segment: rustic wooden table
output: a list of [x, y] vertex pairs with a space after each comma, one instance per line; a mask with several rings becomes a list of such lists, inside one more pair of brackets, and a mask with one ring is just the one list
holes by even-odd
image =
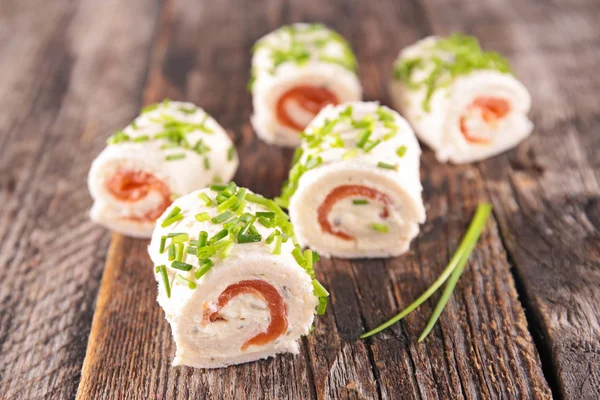
[[[525, 2], [518, 0], [327, 1], [57, 0], [4, 0], [0, 8], [0, 391], [2, 399], [45, 398], [272, 398], [276, 399], [343, 398], [538, 398], [599, 399], [600, 395], [600, 83], [600, 4], [595, 0]], [[408, 254], [397, 259], [369, 261], [323, 260], [317, 274], [333, 294], [329, 312], [317, 322], [315, 333], [303, 340], [300, 354], [213, 371], [170, 367], [174, 348], [163, 312], [156, 303], [156, 285], [145, 249], [147, 242], [114, 236], [87, 220], [91, 203], [85, 180], [91, 160], [103, 148], [106, 136], [130, 122], [143, 104], [167, 98], [192, 100], [216, 117], [235, 139], [243, 161], [235, 181], [268, 196], [276, 195], [289, 167], [291, 151], [268, 146], [255, 138], [249, 123], [251, 100], [246, 88], [252, 42], [281, 24], [303, 20], [324, 22], [347, 37], [357, 54], [366, 99], [390, 104], [386, 88], [394, 59], [401, 48], [426, 35], [461, 31], [478, 36], [485, 48], [504, 52], [533, 96], [534, 135], [511, 152], [477, 164], [457, 167], [437, 164], [429, 150], [424, 151], [421, 170], [428, 220]], [[424, 343], [415, 342], [435, 303], [435, 297], [401, 323], [369, 340], [356, 339], [362, 332], [381, 323], [420, 294], [443, 269], [467, 225], [478, 201], [492, 200], [495, 212], [438, 326]]]

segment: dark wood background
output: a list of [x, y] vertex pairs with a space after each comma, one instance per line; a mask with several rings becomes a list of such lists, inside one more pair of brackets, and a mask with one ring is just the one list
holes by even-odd
[[[383, 398], [539, 398], [596, 399], [600, 397], [600, 83], [600, 6], [597, 0], [554, 1], [486, 0], [359, 1], [109, 0], [3, 0], [0, 11], [0, 399], [49, 398], [278, 398]], [[332, 304], [312, 335], [303, 340], [300, 354], [213, 371], [170, 367], [174, 348], [164, 315], [155, 300], [156, 290], [145, 242], [112, 235], [108, 232], [87, 220], [91, 202], [85, 181], [90, 162], [100, 152], [108, 135], [127, 124], [144, 104], [166, 98], [191, 100], [215, 116], [234, 138], [243, 161], [235, 181], [268, 196], [276, 195], [289, 167], [291, 152], [259, 142], [250, 128], [251, 98], [245, 90], [253, 41], [279, 25], [298, 21], [322, 21], [346, 36], [357, 54], [366, 99], [389, 104], [386, 88], [397, 51], [423, 36], [461, 31], [478, 36], [485, 48], [497, 50], [509, 57], [517, 73], [532, 93], [535, 134], [513, 151], [481, 163], [458, 167], [437, 164], [429, 150], [424, 150], [422, 172], [428, 219], [409, 253], [397, 259], [368, 261], [324, 260], [317, 273], [332, 293]], [[479, 201], [492, 200], [495, 211], [454, 294], [432, 335], [421, 345], [415, 341], [435, 304], [436, 296], [394, 328], [363, 342], [357, 335], [381, 323], [420, 294], [444, 268]]]

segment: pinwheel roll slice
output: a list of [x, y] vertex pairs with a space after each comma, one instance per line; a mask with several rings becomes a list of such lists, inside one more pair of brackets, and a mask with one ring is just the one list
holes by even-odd
[[533, 125], [527, 116], [531, 105], [531, 99], [527, 90], [512, 73], [507, 60], [495, 52], [484, 52], [475, 38], [458, 34], [446, 38], [430, 37], [422, 40], [402, 51], [395, 64], [394, 75], [390, 88], [395, 107], [402, 111], [414, 128], [419, 138], [435, 151], [437, 159], [442, 162], [469, 163], [490, 157], [516, 146], [532, 132]]
[[295, 241], [293, 229], [286, 214], [273, 202], [232, 184], [226, 185], [212, 185], [210, 189], [195, 191], [176, 200], [157, 221], [149, 249], [159, 287], [158, 302], [164, 310], [172, 331], [177, 348], [173, 364], [204, 368], [215, 368], [252, 361], [287, 352], [298, 353], [298, 339], [309, 333], [316, 313], [325, 312], [327, 292], [315, 279], [313, 264], [319, 258], [309, 251], [303, 253]]
[[287, 181], [278, 200], [284, 206], [288, 206], [292, 221], [295, 225], [299, 243], [303, 246], [307, 246], [323, 255], [347, 258], [396, 256], [406, 251], [411, 241], [419, 231], [419, 224], [425, 221], [425, 212], [421, 195], [422, 189], [419, 173], [420, 146], [408, 123], [394, 111], [373, 102], [357, 102], [327, 107], [308, 126]]
[[93, 162], [88, 177], [88, 184], [94, 203], [90, 214], [93, 220], [113, 230], [135, 237], [150, 237], [156, 220], [171, 203], [174, 198], [206, 186], [216, 181], [227, 181], [232, 178], [238, 165], [238, 160], [234, 145], [222, 127], [203, 110], [190, 103], [166, 101], [146, 107], [140, 116], [124, 129], [116, 133], [109, 139], [106, 147]]
[[300, 133], [325, 105], [361, 100], [361, 87], [356, 74], [356, 60], [348, 43], [337, 33], [319, 24], [298, 23], [282, 27], [260, 39], [255, 45], [253, 54], [250, 87], [252, 93], [254, 112], [252, 118], [252, 123], [257, 134], [266, 142], [284, 146], [297, 146], [300, 142]]

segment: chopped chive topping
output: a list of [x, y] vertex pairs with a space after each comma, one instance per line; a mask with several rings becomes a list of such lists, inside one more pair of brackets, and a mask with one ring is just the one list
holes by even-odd
[[237, 190], [237, 186], [232, 180], [226, 187], [223, 192], [224, 192], [225, 195], [230, 196], [234, 194]]
[[227, 158], [228, 161], [232, 161], [236, 153], [236, 149], [234, 145], [233, 145], [228, 149]]
[[250, 202], [266, 206], [268, 206], [270, 201], [262, 196], [254, 194], [247, 194], [246, 196], [246, 200], [250, 201]]
[[321, 315], [325, 314], [327, 307], [327, 298], [323, 297], [321, 297], [320, 299], [319, 297], [319, 302], [317, 308], [317, 314], [320, 315]]
[[149, 140], [149, 136], [147, 135], [142, 135], [133, 139], [134, 142], [145, 142]]
[[196, 214], [195, 219], [199, 222], [204, 222], [210, 219], [210, 215], [206, 212], [201, 212], [203, 213]]
[[393, 122], [395, 119], [393, 114], [383, 108], [384, 107], [379, 107], [376, 112], [379, 117], [380, 122], [381, 121], [388, 122]]
[[356, 121], [352, 120], [352, 125], [356, 128], [371, 128], [374, 124], [375, 120], [371, 115], [367, 115], [360, 120]]
[[165, 249], [166, 241], [167, 237], [166, 236], [162, 236], [160, 241], [159, 252], [161, 254], [163, 254]]
[[389, 229], [388, 225], [374, 222], [374, 223], [371, 224], [371, 227], [375, 230], [379, 232], [386, 233], [390, 230]]
[[179, 160], [184, 158], [187, 156], [183, 153], [177, 153], [179, 154], [175, 154], [167, 155], [166, 158], [167, 161]]
[[228, 231], [227, 229], [222, 229], [222, 230], [218, 232], [210, 238], [209, 242], [212, 243], [214, 243], [222, 239], [227, 236], [229, 232]]
[[299, 161], [303, 153], [303, 149], [301, 147], [297, 147], [295, 151], [293, 157], [292, 163], [294, 164]]
[[429, 321], [427, 326], [419, 338], [421, 342], [432, 329], [452, 293], [453, 290], [484, 228], [492, 207], [490, 203], [484, 203], [479, 205], [466, 233], [449, 263], [442, 273], [432, 285], [417, 299], [397, 315], [381, 325], [362, 335], [360, 337], [364, 339], [380, 332], [399, 321], [417, 308], [422, 304], [430, 297], [451, 277]]
[[210, 159], [208, 157], [204, 157], [204, 166], [205, 170], [210, 170]]
[[246, 207], [247, 203], [247, 202], [245, 199], [241, 201], [240, 202], [236, 208], [236, 215], [242, 215]]
[[282, 237], [281, 235], [277, 235], [274, 240], [275, 240], [275, 246], [273, 252], [273, 254], [277, 255], [281, 254]]
[[353, 108], [353, 107], [349, 105], [349, 107], [348, 105], [344, 111], [340, 113], [340, 117], [345, 118], [352, 118]]
[[213, 246], [215, 250], [219, 250], [229, 245], [229, 243], [231, 243], [234, 241], [231, 239], [225, 239], [217, 242], [212, 245]]
[[218, 204], [220, 204], [225, 201], [230, 197], [226, 195], [222, 192], [221, 192], [217, 195], [216, 200]]
[[193, 114], [195, 113], [197, 109], [194, 107], [187, 108], [182, 106], [183, 107], [179, 107], [179, 111], [180, 111], [186, 114]]
[[212, 218], [211, 221], [216, 224], [218, 224], [222, 223], [226, 221], [233, 216], [233, 213], [230, 211], [226, 211]]
[[214, 264], [212, 260], [208, 259], [204, 259], [199, 261], [199, 267], [194, 274], [194, 275], [197, 280], [201, 278], [204, 274], [206, 274]]
[[258, 211], [254, 214], [258, 217], [264, 217], [270, 219], [276, 218], [275, 217], [275, 213], [270, 211], [268, 212], [264, 212]]
[[178, 261], [183, 261], [184, 253], [184, 247], [185, 249], [184, 243], [178, 243], [177, 246], [177, 251], [175, 260]]
[[262, 216], [258, 217], [258, 219], [259, 223], [267, 228], [271, 228], [274, 226], [274, 222]]
[[278, 230], [274, 230], [265, 240], [267, 244], [271, 244], [275, 238], [275, 236], [279, 235], [279, 231]]
[[303, 267], [306, 265], [306, 261], [304, 257], [300, 248], [301, 247], [295, 247], [293, 251], [292, 250], [292, 254], [298, 264]]
[[372, 133], [372, 130], [368, 129], [359, 135], [359, 138], [356, 146], [362, 149], [369, 139]]
[[255, 219], [254, 220], [254, 216], [253, 219], [245, 223], [245, 224], [242, 228], [239, 233], [241, 234], [245, 234], [249, 229], [252, 224], [253, 224]]
[[161, 225], [163, 228], [167, 227], [180, 220], [183, 219], [183, 215], [182, 214], [178, 214], [178, 215], [164, 221]]
[[363, 149], [366, 153], [370, 152], [373, 148], [380, 144], [382, 140], [380, 139], [376, 139], [378, 140], [371, 141], [366, 144], [363, 148]]
[[354, 149], [349, 150], [343, 154], [341, 156], [343, 160], [347, 160], [355, 158], [359, 153], [358, 149], [354, 148]]
[[307, 273], [314, 279], [314, 278], [313, 259], [312, 250], [308, 249], [304, 251], [304, 258], [306, 261], [306, 263], [304, 267]]
[[319, 155], [318, 157], [308, 159], [304, 167], [305, 167], [306, 170], [309, 170], [314, 168], [321, 164], [323, 160], [322, 159]]
[[175, 260], [176, 256], [176, 250], [175, 245], [171, 244], [168, 248], [168, 260], [171, 261]]
[[313, 254], [313, 264], [314, 264], [320, 261], [320, 257], [318, 253], [314, 251], [313, 250], [312, 256]]
[[235, 244], [233, 241], [228, 241], [228, 243], [224, 246], [221, 249], [219, 253], [219, 257], [223, 259], [227, 257], [231, 252]]
[[243, 213], [240, 218], [241, 221], [246, 223], [247, 222], [255, 219], [255, 218], [252, 214], [248, 213]]
[[165, 291], [168, 298], [170, 298], [171, 294], [171, 291], [169, 279], [165, 265], [161, 265], [156, 267], [156, 268], [161, 275], [163, 283], [165, 287]]
[[343, 148], [345, 147], [345, 143], [340, 135], [340, 134], [337, 133], [333, 135], [333, 142], [331, 143], [331, 147], [334, 148]]
[[236, 194], [236, 198], [240, 201], [244, 200], [247, 193], [247, 189], [245, 188], [239, 188]]
[[206, 246], [208, 239], [208, 233], [205, 231], [201, 231], [203, 232], [200, 232], [198, 240], [198, 247], [202, 247]]
[[353, 199], [352, 202], [355, 205], [365, 205], [369, 204], [368, 200], [364, 199]]
[[239, 201], [236, 196], [231, 196], [217, 207], [217, 211], [221, 213], [225, 211], [230, 209], [235, 206], [239, 203]]
[[[198, 267], [194, 274], [197, 279], [203, 276], [214, 264], [213, 257], [223, 258], [228, 256], [237, 244], [256, 243], [265, 240], [264, 236], [259, 232], [258, 225], [254, 225], [256, 221], [270, 230], [270, 235], [266, 238], [267, 244], [272, 244], [272, 254], [281, 254], [283, 244], [291, 237], [295, 247], [292, 253], [295, 259], [314, 280], [314, 271], [312, 264], [318, 260], [318, 255], [308, 250], [303, 254], [294, 235], [293, 227], [289, 221], [289, 216], [273, 201], [262, 196], [250, 193], [244, 188], [238, 188], [236, 184], [232, 182], [226, 185], [212, 185], [211, 189], [217, 192], [217, 209], [220, 213], [211, 218], [209, 212], [201, 212], [195, 215], [196, 220], [203, 222], [208, 220], [223, 227], [209, 239], [209, 234], [205, 231], [201, 231], [197, 238], [191, 239], [189, 233], [174, 232], [167, 234], [163, 246], [167, 246], [167, 239], [172, 239], [168, 249], [172, 268], [190, 272], [193, 266], [185, 261], [189, 254], [198, 258]], [[173, 218], [179, 220], [184, 218], [180, 208], [172, 208], [163, 223], [172, 223]], [[246, 211], [246, 201], [263, 206], [262, 210], [251, 213]], [[198, 194], [201, 201], [205, 204], [215, 205], [213, 200], [203, 192]], [[187, 283], [176, 278], [181, 285]]]
[[181, 212], [181, 208], [177, 206], [175, 206], [170, 212], [165, 219], [166, 220], [167, 220], [175, 216]]
[[396, 153], [399, 157], [403, 157], [405, 155], [407, 148], [404, 144], [397, 149]]
[[222, 184], [212, 184], [209, 186], [210, 190], [219, 192], [224, 190], [227, 186]]
[[313, 278], [312, 282], [315, 293], [318, 297], [327, 297], [330, 295], [328, 291], [324, 288], [318, 280], [314, 279]]
[[223, 225], [225, 227], [229, 229], [234, 227], [239, 223], [240, 219], [241, 218], [235, 217], [231, 218], [233, 219], [228, 220], [228, 222]]
[[172, 243], [176, 244], [177, 243], [181, 243], [189, 240], [189, 235], [186, 233], [181, 233], [172, 237]]
[[152, 104], [145, 107], [141, 110], [141, 112], [142, 114], [147, 113], [156, 109], [159, 105], [157, 102], [156, 104]]
[[213, 205], [213, 201], [210, 198], [205, 192], [201, 192], [199, 195], [199, 198], [205, 202], [205, 206], [209, 207]]
[[184, 271], [190, 271], [193, 267], [192, 265], [184, 262], [175, 260], [175, 261], [172, 262], [171, 266], [172, 268]]
[[384, 162], [378, 162], [377, 166], [380, 168], [393, 170], [397, 170], [398, 168], [398, 166], [393, 164], [389, 164]]
[[244, 243], [248, 243], [259, 242], [262, 240], [262, 236], [259, 234], [239, 234], [238, 237], [238, 243], [242, 244]]
[[425, 47], [419, 52], [419, 56], [402, 57], [396, 61], [394, 68], [394, 78], [403, 82], [411, 90], [422, 89], [425, 93], [421, 106], [425, 112], [430, 112], [430, 102], [435, 92], [442, 87], [446, 87], [456, 78], [462, 75], [467, 75], [477, 70], [492, 70], [505, 74], [511, 74], [511, 69], [507, 60], [496, 52], [483, 51], [477, 39], [463, 34], [454, 34], [444, 38], [439, 38], [433, 44]]
[[189, 280], [185, 278], [179, 274], [177, 274], [175, 278], [177, 281], [179, 283], [187, 287], [192, 290], [196, 288], [196, 283]]

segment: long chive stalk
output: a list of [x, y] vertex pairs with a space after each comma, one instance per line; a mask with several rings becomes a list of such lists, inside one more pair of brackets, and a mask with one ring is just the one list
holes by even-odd
[[425, 328], [419, 337], [418, 342], [423, 341], [428, 335], [430, 333], [446, 305], [465, 267], [474, 246], [474, 242], [470, 249], [466, 252], [465, 252], [458, 265], [452, 273], [444, 290]]
[[[360, 338], [366, 338], [378, 333], [399, 321], [422, 304], [438, 290], [450, 276], [461, 264], [462, 260], [466, 263], [484, 227], [492, 208], [491, 204], [485, 203], [479, 205], [471, 223], [456, 252], [445, 269], [435, 282], [417, 299], [397, 315], [383, 324], [360, 336]], [[449, 290], [448, 298], [454, 287], [453, 285]], [[461, 275], [459, 273], [455, 280]], [[462, 268], [465, 268], [463, 263]], [[448, 287], [451, 287], [449, 282]], [[435, 324], [436, 317], [433, 323]]]

